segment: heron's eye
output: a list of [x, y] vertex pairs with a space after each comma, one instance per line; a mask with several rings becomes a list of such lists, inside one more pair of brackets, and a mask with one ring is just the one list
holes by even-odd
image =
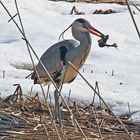
[[84, 22], [83, 27], [87, 29], [88, 27], [89, 26], [85, 23]]

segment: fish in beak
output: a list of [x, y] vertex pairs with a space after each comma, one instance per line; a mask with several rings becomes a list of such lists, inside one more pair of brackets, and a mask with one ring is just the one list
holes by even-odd
[[98, 41], [99, 47], [103, 47], [106, 46], [106, 43], [109, 38], [109, 35], [105, 35], [93, 27], [91, 26], [88, 27], [88, 32], [99, 37], [101, 37], [100, 41], [99, 39]]

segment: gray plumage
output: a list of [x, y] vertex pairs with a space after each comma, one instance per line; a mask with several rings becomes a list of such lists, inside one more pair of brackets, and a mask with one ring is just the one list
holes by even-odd
[[[57, 43], [53, 45], [44, 53], [40, 59], [44, 65], [47, 69], [49, 73], [58, 87], [59, 88], [62, 82], [62, 80], [64, 80], [63, 83], [69, 83], [73, 81], [77, 75], [77, 72], [66, 62], [70, 61], [77, 69], [80, 69], [85, 62], [90, 51], [91, 47], [91, 37], [89, 33], [91, 33], [98, 36], [98, 37], [102, 37], [104, 35], [103, 34], [91, 26], [89, 22], [86, 20], [81, 18], [76, 20], [71, 24], [70, 28], [71, 27], [72, 34], [75, 39], [76, 40], [64, 40]], [[39, 75], [41, 81], [40, 82], [35, 71], [32, 74], [31, 79], [34, 79], [34, 83], [49, 83], [50, 81], [49, 77], [46, 73], [40, 62], [36, 65], [36, 69]], [[55, 104], [56, 108], [55, 113], [55, 119], [60, 122], [61, 122], [61, 114], [59, 108], [59, 96], [56, 90], [55, 89], [54, 95], [55, 93]], [[67, 69], [66, 74], [65, 74], [65, 70]], [[64, 74], [65, 76], [65, 78], [64, 79]]]

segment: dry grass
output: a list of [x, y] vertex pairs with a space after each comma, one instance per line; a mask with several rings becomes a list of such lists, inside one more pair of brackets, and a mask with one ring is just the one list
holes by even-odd
[[[44, 102], [39, 101], [38, 95], [31, 97], [23, 96], [21, 86], [17, 85], [16, 91], [11, 95], [4, 99], [0, 99], [0, 139], [13, 140], [32, 140], [30, 139], [37, 140], [39, 139], [44, 140], [48, 139], [51, 140], [57, 140], [58, 136], [55, 128], [53, 124], [53, 121], [49, 114], [48, 105]], [[74, 117], [77, 121], [80, 127], [83, 131], [88, 140], [96, 140], [101, 139], [100, 137], [105, 140], [129, 140], [129, 138], [125, 131], [118, 121], [111, 115], [109, 111], [104, 109], [98, 108], [95, 109], [94, 105], [86, 106], [83, 107], [79, 106], [74, 102], [69, 99], [69, 104], [71, 104], [70, 108], [74, 115]], [[62, 127], [58, 124], [56, 124], [57, 129], [62, 140], [80, 140], [84, 139], [83, 135], [77, 126], [78, 125], [72, 125], [70, 113], [69, 114], [68, 110], [63, 106], [62, 117], [64, 121]], [[123, 116], [119, 118], [125, 125], [128, 130], [135, 140], [140, 140], [140, 125], [129, 122], [127, 116]], [[52, 112], [54, 111], [54, 106], [49, 106]], [[100, 129], [101, 135], [99, 132]]]
[[112, 3], [125, 4], [125, 0], [67, 0], [65, 1], [72, 2], [83, 2], [96, 3]]
[[[140, 136], [140, 125], [128, 121], [129, 116], [123, 116], [119, 119], [124, 123], [125, 127], [117, 121], [119, 120], [113, 116], [109, 109], [102, 109], [101, 107], [97, 108], [94, 106], [94, 102], [90, 105], [85, 105], [84, 107], [78, 106], [76, 102], [70, 101], [70, 97], [68, 98], [71, 103], [70, 108], [70, 112], [64, 105], [62, 112], [62, 117], [64, 121], [62, 127], [58, 124], [54, 123], [53, 113], [54, 111], [54, 105], [49, 105], [45, 102], [39, 100], [38, 93], [34, 96], [23, 96], [21, 87], [17, 83], [15, 92], [4, 99], [0, 97], [0, 139], [13, 140], [37, 140], [39, 139], [44, 140], [48, 139], [49, 140], [55, 140], [59, 139], [66, 140], [78, 140], [89, 139], [96, 140], [100, 139], [109, 140], [129, 140], [131, 134], [132, 139], [139, 140]], [[28, 42], [27, 46], [30, 45], [24, 33], [24, 29], [20, 30], [19, 26], [17, 26], [27, 43]], [[15, 21], [11, 15], [8, 10], [3, 6], [13, 21], [17, 25]], [[126, 133], [125, 126], [130, 134]], [[18, 16], [19, 15], [18, 8], [17, 8]], [[99, 0], [95, 2], [100, 2]]]

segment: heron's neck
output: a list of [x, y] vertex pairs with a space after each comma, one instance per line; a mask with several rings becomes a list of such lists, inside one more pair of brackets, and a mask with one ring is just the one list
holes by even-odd
[[80, 43], [79, 47], [82, 49], [85, 48], [85, 49], [89, 47], [91, 47], [91, 37], [89, 33], [85, 32], [86, 33], [80, 32], [75, 32], [73, 35], [75, 39], [79, 41]]

